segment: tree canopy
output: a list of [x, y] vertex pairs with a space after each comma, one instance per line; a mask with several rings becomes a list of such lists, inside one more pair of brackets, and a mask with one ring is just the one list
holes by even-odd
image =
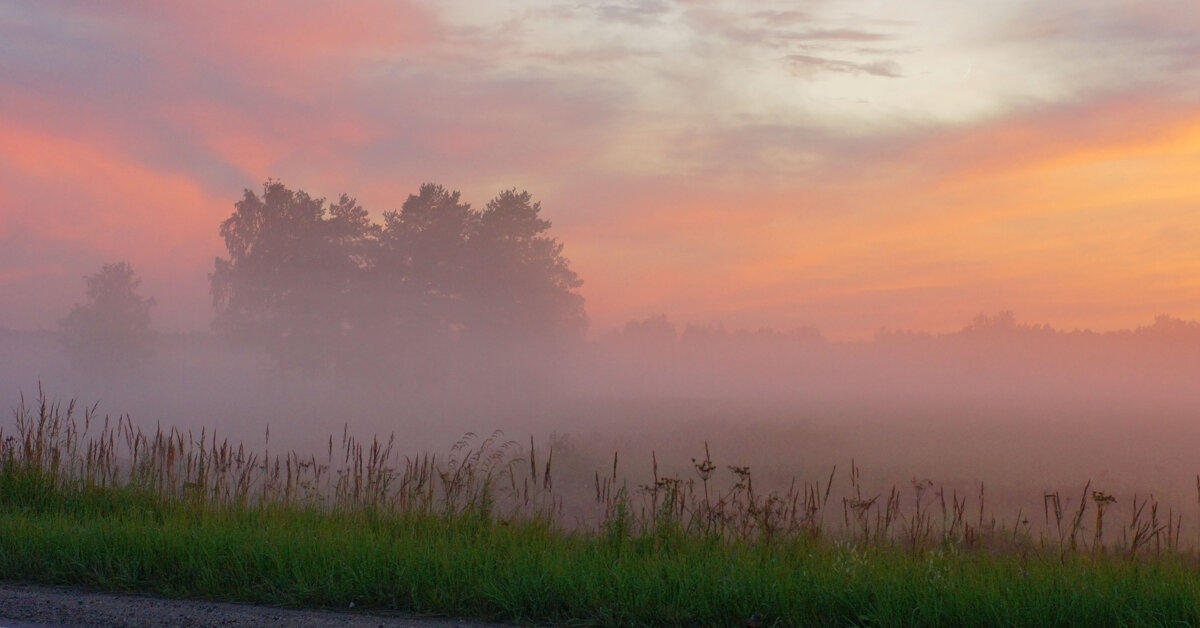
[[366, 211], [345, 194], [334, 204], [269, 180], [261, 197], [247, 189], [232, 215], [220, 224], [220, 234], [225, 242], [229, 258], [217, 258], [211, 279], [211, 290], [217, 314], [213, 324], [217, 332], [239, 342], [260, 345], [287, 367], [305, 371], [318, 371], [331, 361], [348, 322], [349, 292], [372, 246], [377, 228], [370, 223]]
[[478, 350], [535, 349], [549, 352], [583, 336], [587, 323], [583, 298], [576, 290], [582, 283], [563, 255], [563, 245], [548, 234], [551, 223], [540, 216], [541, 207], [527, 191], [505, 190], [478, 211], [462, 200], [459, 193], [431, 183], [424, 184], [395, 211], [384, 212], [378, 225], [354, 199], [344, 194], [333, 204], [269, 180], [260, 195], [247, 190], [220, 228], [229, 256], [216, 259], [211, 279], [216, 331], [236, 341], [263, 346], [286, 368], [315, 372], [331, 367], [413, 375], [446, 367], [448, 357]]

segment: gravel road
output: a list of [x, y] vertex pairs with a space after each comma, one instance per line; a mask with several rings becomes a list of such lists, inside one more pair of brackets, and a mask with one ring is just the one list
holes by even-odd
[[295, 610], [245, 604], [202, 601], [174, 600], [134, 595], [98, 593], [72, 588], [0, 583], [0, 628], [66, 627], [71, 626], [100, 627], [199, 627], [203, 626], [240, 627], [285, 626], [301, 628], [325, 626], [357, 628], [378, 627], [418, 628], [506, 628], [500, 624], [396, 615], [371, 615], [349, 612]]

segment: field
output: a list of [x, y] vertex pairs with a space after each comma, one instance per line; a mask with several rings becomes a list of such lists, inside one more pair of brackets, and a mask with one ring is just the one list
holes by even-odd
[[[294, 606], [403, 610], [536, 624], [599, 625], [1194, 625], [1200, 623], [1200, 589], [1196, 557], [1187, 538], [1196, 521], [1151, 497], [1117, 497], [1085, 482], [1074, 493], [1042, 492], [1039, 510], [997, 515], [984, 484], [969, 492], [922, 480], [877, 491], [868, 487], [857, 464], [786, 484], [759, 479], [749, 467], [719, 464], [705, 447], [693, 458], [629, 465], [618, 453], [599, 461], [590, 449], [561, 436], [541, 445], [467, 434], [445, 455], [402, 456], [394, 439], [361, 441], [347, 432], [329, 438], [323, 456], [271, 450], [269, 433], [261, 451], [202, 434], [143, 429], [43, 395], [15, 409], [13, 425], [0, 434], [0, 579]], [[577, 478], [589, 464], [587, 487]]]

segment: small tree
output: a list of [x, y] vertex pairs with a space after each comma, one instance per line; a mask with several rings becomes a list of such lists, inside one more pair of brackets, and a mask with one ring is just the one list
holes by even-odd
[[153, 351], [153, 335], [150, 329], [150, 310], [155, 303], [155, 299], [140, 296], [137, 291], [141, 283], [128, 263], [123, 261], [103, 265], [99, 272], [85, 277], [87, 303], [75, 305], [66, 318], [60, 320], [65, 348], [76, 361], [89, 367], [104, 366], [131, 366], [149, 359]]

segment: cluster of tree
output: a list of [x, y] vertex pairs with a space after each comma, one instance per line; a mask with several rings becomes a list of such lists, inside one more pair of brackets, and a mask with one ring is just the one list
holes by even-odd
[[563, 245], [546, 233], [552, 224], [540, 216], [540, 205], [526, 192], [504, 191], [478, 211], [441, 185], [425, 184], [396, 211], [384, 212], [382, 225], [371, 221], [368, 212], [346, 194], [331, 203], [268, 180], [261, 196], [248, 189], [220, 228], [229, 256], [217, 259], [210, 280], [216, 314], [214, 329], [226, 338], [263, 347], [287, 370], [383, 373], [417, 377], [444, 369], [457, 355], [468, 361], [521, 349], [523, 354], [552, 351], [581, 338], [587, 323], [583, 298], [576, 290], [582, 283], [562, 254]]
[[[546, 233], [551, 227], [528, 192], [504, 191], [479, 210], [462, 201], [458, 192], [426, 183], [396, 211], [385, 212], [380, 225], [353, 198], [343, 195], [334, 203], [268, 180], [260, 195], [248, 189], [219, 229], [229, 255], [217, 258], [209, 281], [215, 309], [214, 331], [235, 343], [265, 349], [285, 371], [373, 373], [396, 379], [444, 378], [452, 363], [516, 363], [515, 355], [544, 358], [583, 338], [587, 323], [580, 280], [563, 255], [563, 245]], [[88, 302], [76, 306], [61, 323], [67, 350], [86, 365], [135, 364], [150, 356], [152, 345], [149, 311], [155, 300], [136, 294], [140, 283], [129, 264], [119, 261], [86, 278]]]

